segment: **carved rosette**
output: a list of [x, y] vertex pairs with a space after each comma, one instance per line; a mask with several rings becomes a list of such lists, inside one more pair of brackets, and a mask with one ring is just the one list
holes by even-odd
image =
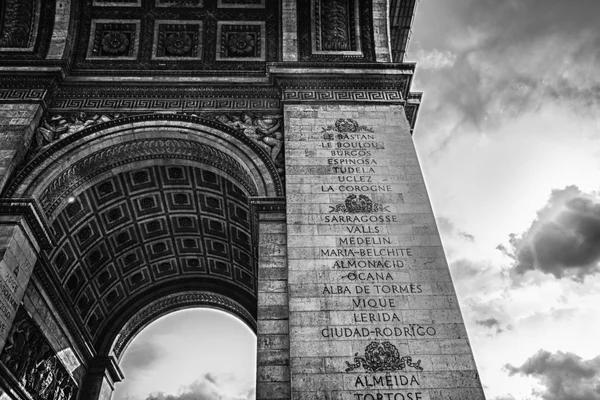
[[139, 43], [140, 20], [93, 20], [92, 24], [87, 56], [88, 59], [120, 59], [133, 60], [137, 59]]

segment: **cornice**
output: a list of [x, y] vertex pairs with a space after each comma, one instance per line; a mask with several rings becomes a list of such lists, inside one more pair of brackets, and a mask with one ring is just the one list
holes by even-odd
[[25, 219], [34, 237], [42, 249], [49, 249], [55, 244], [50, 233], [50, 229], [42, 217], [43, 214], [36, 201], [32, 199], [12, 199], [2, 198], [0, 201], [0, 215], [15, 216], [23, 216]]

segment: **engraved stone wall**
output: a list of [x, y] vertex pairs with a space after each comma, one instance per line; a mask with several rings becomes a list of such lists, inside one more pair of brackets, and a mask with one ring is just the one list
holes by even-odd
[[349, 400], [435, 400], [461, 398], [473, 400], [484, 398], [416, 154], [410, 135], [410, 128], [401, 105], [286, 105], [284, 111], [286, 131], [287, 193], [287, 226], [290, 308], [290, 353], [292, 398], [331, 398]]

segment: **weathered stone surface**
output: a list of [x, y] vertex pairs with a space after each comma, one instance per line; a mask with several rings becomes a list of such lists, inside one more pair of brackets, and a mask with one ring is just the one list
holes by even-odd
[[384, 106], [286, 105], [284, 112], [286, 120], [287, 203], [287, 237], [291, 382], [293, 399], [348, 399], [359, 400], [394, 399], [434, 399], [445, 394], [452, 399], [454, 388], [473, 388], [468, 399], [484, 399], [483, 395], [427, 194], [410, 134], [410, 128], [401, 106]]

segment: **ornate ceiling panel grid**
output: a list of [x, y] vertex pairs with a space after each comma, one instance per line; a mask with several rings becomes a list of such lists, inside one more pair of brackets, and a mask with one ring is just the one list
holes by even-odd
[[279, 1], [273, 0], [155, 0], [117, 1], [85, 0], [86, 4], [81, 7], [82, 16], [73, 72], [80, 73], [92, 70], [96, 73], [113, 73], [117, 70], [136, 71], [175, 70], [212, 71], [265, 72], [265, 62], [277, 61], [279, 37]]
[[257, 280], [255, 240], [252, 235], [252, 221], [249, 201], [244, 191], [226, 179], [209, 170], [179, 166], [155, 166], [122, 173], [99, 182], [73, 200], [51, 224], [58, 244], [55, 249], [47, 254], [51, 266], [62, 286], [66, 298], [73, 306], [90, 335], [94, 337], [108, 317], [132, 296], [151, 290], [153, 285], [188, 277], [203, 278], [228, 282], [249, 295], [255, 297]]

